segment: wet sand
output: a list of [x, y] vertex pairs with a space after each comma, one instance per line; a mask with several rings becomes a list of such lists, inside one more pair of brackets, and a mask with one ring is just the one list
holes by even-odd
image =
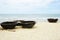
[[37, 22], [35, 26], [33, 27], [35, 28], [29, 29], [24, 28], [26, 29], [23, 28], [19, 28], [19, 27], [15, 29], [10, 29], [12, 30], [9, 29], [5, 30], [1, 28], [0, 29], [0, 40], [60, 40], [60, 23], [54, 23], [42, 22]]

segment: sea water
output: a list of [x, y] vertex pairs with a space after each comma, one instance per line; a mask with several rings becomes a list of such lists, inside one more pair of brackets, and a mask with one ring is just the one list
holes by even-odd
[[37, 21], [37, 20], [42, 22], [43, 21], [47, 21], [48, 18], [56, 18], [60, 19], [60, 14], [0, 14], [0, 22], [8, 21], [15, 20], [33, 20]]

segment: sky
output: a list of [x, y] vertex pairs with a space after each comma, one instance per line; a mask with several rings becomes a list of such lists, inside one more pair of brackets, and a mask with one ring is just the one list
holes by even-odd
[[0, 0], [0, 14], [60, 14], [60, 0]]

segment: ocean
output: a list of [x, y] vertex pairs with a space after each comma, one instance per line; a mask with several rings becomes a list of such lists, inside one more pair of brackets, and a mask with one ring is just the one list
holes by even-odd
[[0, 14], [0, 22], [8, 21], [15, 20], [34, 20], [37, 21], [35, 20], [43, 21], [47, 21], [48, 18], [56, 18], [60, 19], [60, 14]]

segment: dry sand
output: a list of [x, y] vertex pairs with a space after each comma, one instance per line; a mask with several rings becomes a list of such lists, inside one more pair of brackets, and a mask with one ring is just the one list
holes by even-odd
[[60, 40], [60, 23], [53, 23], [43, 22], [40, 22], [36, 23], [37, 24], [33, 27], [35, 28], [29, 29], [18, 28], [10, 30], [9, 29], [7, 30], [2, 30], [0, 27], [0, 40]]

